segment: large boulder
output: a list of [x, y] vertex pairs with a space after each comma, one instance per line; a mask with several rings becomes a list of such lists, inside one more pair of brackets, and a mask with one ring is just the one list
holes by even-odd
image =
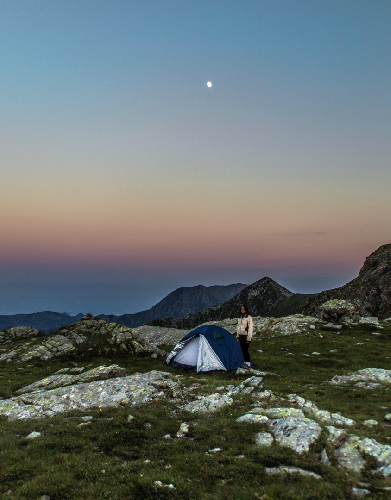
[[16, 339], [23, 339], [31, 337], [35, 337], [39, 334], [38, 330], [28, 326], [22, 326], [18, 327], [12, 327], [8, 328], [2, 332], [0, 332], [0, 343], [7, 343]]
[[322, 304], [319, 309], [320, 309], [321, 319], [328, 322], [337, 323], [350, 323], [359, 319], [359, 317], [353, 304], [345, 300], [332, 299]]

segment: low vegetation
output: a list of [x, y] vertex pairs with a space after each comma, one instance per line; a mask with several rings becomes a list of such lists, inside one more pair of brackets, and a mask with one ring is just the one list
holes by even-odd
[[[174, 403], [164, 400], [137, 407], [99, 408], [59, 415], [50, 419], [9, 421], [0, 416], [0, 499], [37, 499], [46, 494], [51, 500], [148, 499], [182, 499], [197, 500], [228, 499], [247, 500], [251, 499], [276, 500], [355, 499], [352, 488], [363, 481], [372, 484], [366, 499], [391, 499], [391, 493], [381, 488], [391, 484], [370, 471], [377, 465], [368, 460], [366, 470], [360, 475], [339, 467], [331, 456], [333, 468], [320, 463], [319, 454], [325, 446], [326, 438], [323, 434], [307, 453], [298, 455], [290, 449], [276, 445], [260, 448], [254, 446], [254, 433], [267, 430], [266, 424], [256, 423], [239, 423], [235, 420], [251, 408], [252, 400], [250, 394], [234, 397], [234, 405], [225, 407], [213, 414], [193, 414], [177, 409]], [[371, 390], [352, 386], [340, 387], [324, 383], [337, 374], [342, 375], [367, 367], [391, 369], [391, 326], [378, 330], [366, 325], [346, 327], [337, 332], [319, 328], [299, 335], [278, 336], [266, 335], [251, 342], [250, 354], [257, 369], [278, 374], [264, 377], [264, 388], [282, 396], [295, 393], [314, 402], [322, 409], [340, 413], [356, 421], [355, 434], [374, 438], [384, 444], [391, 444], [391, 426], [384, 421], [384, 414], [391, 413], [390, 390], [386, 384]], [[199, 393], [214, 393], [219, 386], [240, 383], [243, 379], [230, 372], [199, 374], [172, 369], [164, 365], [162, 359], [127, 355], [105, 357], [90, 353], [81, 361], [70, 357], [50, 362], [0, 363], [0, 397], [9, 398], [19, 389], [66, 367], [85, 366], [89, 368], [116, 363], [126, 369], [128, 375], [153, 370], [162, 370], [182, 375], [185, 385], [200, 382]], [[264, 469], [282, 464], [304, 468], [323, 476], [320, 480], [295, 474], [268, 476]], [[185, 437], [175, 438], [181, 423], [188, 423], [189, 430]], [[369, 419], [378, 420], [378, 426], [366, 427], [363, 422]], [[32, 431], [41, 432], [40, 436], [32, 439], [27, 437]], [[82, 416], [92, 416], [91, 420], [82, 420]], [[167, 351], [173, 346], [159, 346]]]

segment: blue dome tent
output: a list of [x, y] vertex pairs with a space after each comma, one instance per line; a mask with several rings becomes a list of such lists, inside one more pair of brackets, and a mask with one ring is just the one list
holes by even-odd
[[244, 360], [241, 348], [235, 337], [228, 331], [216, 325], [203, 325], [190, 332], [179, 342], [168, 356], [165, 363], [175, 368], [192, 369], [196, 369], [197, 373], [215, 370], [222, 370], [226, 371], [238, 368], [244, 364]]

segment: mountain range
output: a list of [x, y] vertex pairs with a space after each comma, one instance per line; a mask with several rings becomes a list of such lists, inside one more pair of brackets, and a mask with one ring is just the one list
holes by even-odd
[[[170, 293], [150, 309], [133, 314], [115, 315], [99, 315], [98, 317], [107, 321], [122, 324], [129, 327], [136, 327], [146, 322], [163, 317], [170, 317], [174, 318], [183, 317], [191, 313], [214, 305], [230, 299], [248, 285], [239, 283], [228, 285], [216, 285], [207, 287], [202, 285], [191, 287], [181, 287]], [[0, 332], [8, 327], [23, 326], [30, 326], [36, 329], [47, 333], [52, 330], [56, 330], [63, 326], [78, 322], [84, 316], [83, 312], [73, 317], [66, 313], [60, 313], [47, 311], [28, 314], [4, 315], [0, 315]]]
[[147, 322], [167, 317], [174, 318], [181, 318], [195, 312], [215, 305], [228, 300], [240, 293], [247, 285], [239, 283], [225, 286], [216, 285], [207, 287], [202, 285], [191, 287], [181, 287], [172, 292], [151, 308], [147, 310], [132, 314], [126, 314], [118, 316], [114, 315], [99, 315], [97, 317], [106, 321], [123, 324], [128, 327], [136, 327]]

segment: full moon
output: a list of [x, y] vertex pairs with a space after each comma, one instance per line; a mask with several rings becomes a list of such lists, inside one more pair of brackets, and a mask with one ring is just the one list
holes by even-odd
[[208, 80], [207, 85], [208, 87], [212, 87], [212, 83], [209, 81]]

